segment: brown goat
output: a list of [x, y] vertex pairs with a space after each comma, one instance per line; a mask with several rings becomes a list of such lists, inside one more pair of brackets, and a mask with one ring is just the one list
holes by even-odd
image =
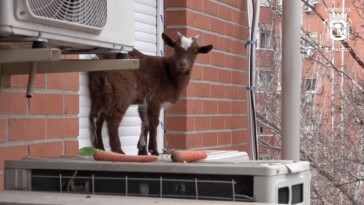
[[[103, 121], [106, 120], [110, 142], [111, 151], [122, 153], [118, 130], [119, 125], [129, 105], [134, 104], [138, 104], [138, 112], [142, 122], [141, 133], [139, 141], [137, 146], [139, 155], [147, 155], [149, 150], [153, 155], [158, 155], [156, 137], [160, 110], [164, 103], [176, 103], [185, 88], [190, 80], [192, 67], [198, 53], [207, 53], [214, 47], [210, 45], [199, 47], [197, 43], [197, 36], [191, 38], [187, 38], [178, 32], [178, 38], [175, 42], [163, 32], [162, 37], [164, 43], [174, 49], [174, 54], [166, 57], [151, 56], [145, 55], [135, 49], [128, 54], [132, 58], [139, 59], [140, 63], [140, 69], [134, 70], [89, 72], [90, 82], [91, 106], [90, 119], [94, 146], [99, 149], [104, 149], [101, 133]], [[149, 141], [148, 150], [146, 148], [148, 132], [150, 137]]]

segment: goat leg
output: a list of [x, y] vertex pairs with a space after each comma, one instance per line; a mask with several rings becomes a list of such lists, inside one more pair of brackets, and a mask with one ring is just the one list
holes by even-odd
[[104, 122], [104, 115], [102, 114], [99, 116], [96, 115], [98, 114], [90, 114], [90, 118], [89, 116], [91, 127], [91, 132], [93, 144], [94, 147], [98, 149], [105, 150], [103, 145], [102, 134], [101, 134], [103, 122]]
[[137, 145], [138, 151], [138, 155], [148, 155], [147, 146], [147, 138], [149, 131], [149, 125], [147, 115], [147, 105], [145, 100], [144, 103], [139, 105], [138, 108], [139, 117], [140, 117], [142, 123], [141, 128], [141, 132], [139, 140]]
[[94, 135], [96, 138], [96, 140], [95, 147], [102, 150], [105, 150], [102, 137], [102, 128], [105, 118], [105, 114], [101, 112], [97, 118], [96, 124], [96, 130], [94, 127], [94, 131], [96, 131], [96, 133], [94, 133]]
[[108, 129], [109, 137], [109, 141], [111, 149], [111, 151], [124, 154], [124, 153], [121, 148], [121, 145], [118, 132], [119, 125], [125, 113], [126, 109], [115, 108], [106, 116], [106, 120]]
[[159, 124], [159, 115], [161, 107], [160, 104], [153, 104], [148, 107], [148, 111], [149, 129], [149, 141], [148, 150], [152, 153], [150, 154], [159, 156], [159, 153], [157, 149], [157, 128]]

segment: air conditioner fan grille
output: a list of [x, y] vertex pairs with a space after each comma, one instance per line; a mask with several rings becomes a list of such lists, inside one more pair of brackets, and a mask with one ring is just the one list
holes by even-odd
[[57, 20], [64, 21], [71, 23], [98, 28], [102, 28], [105, 26], [107, 19], [107, 0], [28, 0], [31, 11], [36, 16], [53, 20]]

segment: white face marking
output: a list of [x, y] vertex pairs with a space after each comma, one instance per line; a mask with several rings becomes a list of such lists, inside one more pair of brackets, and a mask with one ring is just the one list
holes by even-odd
[[184, 36], [182, 36], [181, 39], [181, 47], [185, 49], [187, 51], [188, 49], [191, 45], [193, 41], [193, 39], [191, 38], [187, 38]]

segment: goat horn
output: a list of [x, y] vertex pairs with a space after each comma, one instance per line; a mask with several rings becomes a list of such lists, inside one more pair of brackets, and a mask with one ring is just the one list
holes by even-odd
[[182, 37], [182, 35], [178, 30], [177, 33], [178, 37]]
[[196, 39], [199, 38], [199, 35], [195, 35], [193, 38], [194, 40], [198, 40]]

